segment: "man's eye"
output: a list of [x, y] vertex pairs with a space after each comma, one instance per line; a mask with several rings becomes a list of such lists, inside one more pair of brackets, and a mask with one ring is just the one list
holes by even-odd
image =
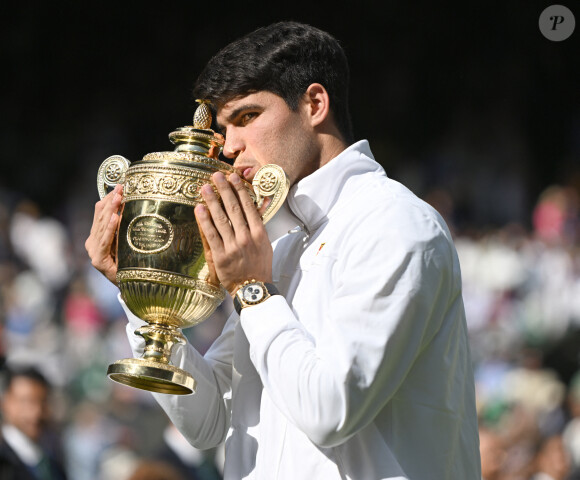
[[257, 116], [257, 113], [251, 112], [250, 113], [246, 113], [241, 116], [240, 121], [241, 125], [245, 125], [250, 122], [253, 118]]

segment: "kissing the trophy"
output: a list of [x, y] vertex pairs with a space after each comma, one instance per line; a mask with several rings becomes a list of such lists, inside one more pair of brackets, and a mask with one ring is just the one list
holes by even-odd
[[[107, 374], [114, 381], [140, 389], [161, 393], [181, 395], [192, 394], [195, 390], [195, 380], [190, 373], [171, 364], [171, 352], [173, 345], [186, 342], [181, 329], [193, 326], [207, 319], [225, 298], [226, 292], [222, 286], [213, 284], [208, 280], [209, 269], [205, 260], [201, 235], [194, 214], [194, 206], [204, 202], [199, 190], [203, 185], [211, 182], [211, 175], [219, 170], [226, 176], [236, 171], [232, 166], [219, 160], [218, 155], [224, 143], [223, 137], [211, 129], [212, 118], [210, 109], [206, 102], [198, 100], [200, 104], [195, 112], [193, 126], [182, 127], [169, 134], [170, 141], [176, 146], [174, 151], [149, 153], [142, 160], [132, 163], [120, 155], [111, 156], [102, 163], [98, 172], [98, 189], [101, 200], [115, 184], [123, 184], [123, 208], [116, 241], [117, 281], [122, 299], [131, 311], [148, 324], [135, 331], [146, 340], [143, 357], [118, 360], [109, 366]], [[283, 204], [289, 189], [289, 182], [285, 173], [279, 166], [271, 164], [263, 167], [257, 172], [251, 184], [246, 182], [246, 188], [262, 213], [262, 218], [265, 224]]]

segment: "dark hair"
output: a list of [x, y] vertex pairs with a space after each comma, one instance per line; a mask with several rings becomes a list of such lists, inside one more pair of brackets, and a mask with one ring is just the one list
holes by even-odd
[[43, 374], [36, 368], [32, 366], [20, 366], [16, 367], [5, 367], [3, 374], [3, 380], [2, 384], [4, 393], [10, 389], [10, 388], [14, 379], [22, 377], [35, 381], [44, 386], [48, 390], [50, 390], [51, 385]]
[[306, 24], [288, 21], [276, 23], [257, 29], [226, 46], [211, 59], [197, 79], [194, 89], [195, 97], [209, 100], [218, 108], [234, 98], [261, 91], [268, 91], [282, 97], [294, 112], [298, 107], [299, 101], [311, 83], [320, 83], [325, 87], [330, 97], [330, 107], [339, 130], [347, 142], [353, 142], [352, 128], [348, 104], [349, 70], [346, 56], [338, 41], [328, 33]]

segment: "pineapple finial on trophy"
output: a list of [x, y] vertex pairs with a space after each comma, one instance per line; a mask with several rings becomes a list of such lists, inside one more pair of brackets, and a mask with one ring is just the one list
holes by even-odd
[[207, 130], [211, 128], [212, 118], [211, 111], [209, 105], [210, 101], [203, 99], [196, 99], [196, 101], [199, 105], [196, 110], [194, 114], [193, 121], [193, 128], [198, 129]]
[[199, 104], [194, 114], [193, 121], [193, 126], [182, 127], [169, 134], [170, 141], [176, 145], [175, 151], [187, 151], [216, 158], [220, 150], [224, 143], [224, 139], [222, 135], [211, 130], [212, 118], [212, 114], [209, 106], [210, 101], [202, 99], [196, 100]]

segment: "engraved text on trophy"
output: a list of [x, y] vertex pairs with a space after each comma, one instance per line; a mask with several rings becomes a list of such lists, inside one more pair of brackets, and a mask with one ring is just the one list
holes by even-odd
[[158, 253], [167, 249], [171, 244], [174, 234], [171, 224], [168, 220], [160, 215], [150, 214], [135, 217], [128, 226], [127, 239], [130, 246], [136, 251], [142, 253]]

